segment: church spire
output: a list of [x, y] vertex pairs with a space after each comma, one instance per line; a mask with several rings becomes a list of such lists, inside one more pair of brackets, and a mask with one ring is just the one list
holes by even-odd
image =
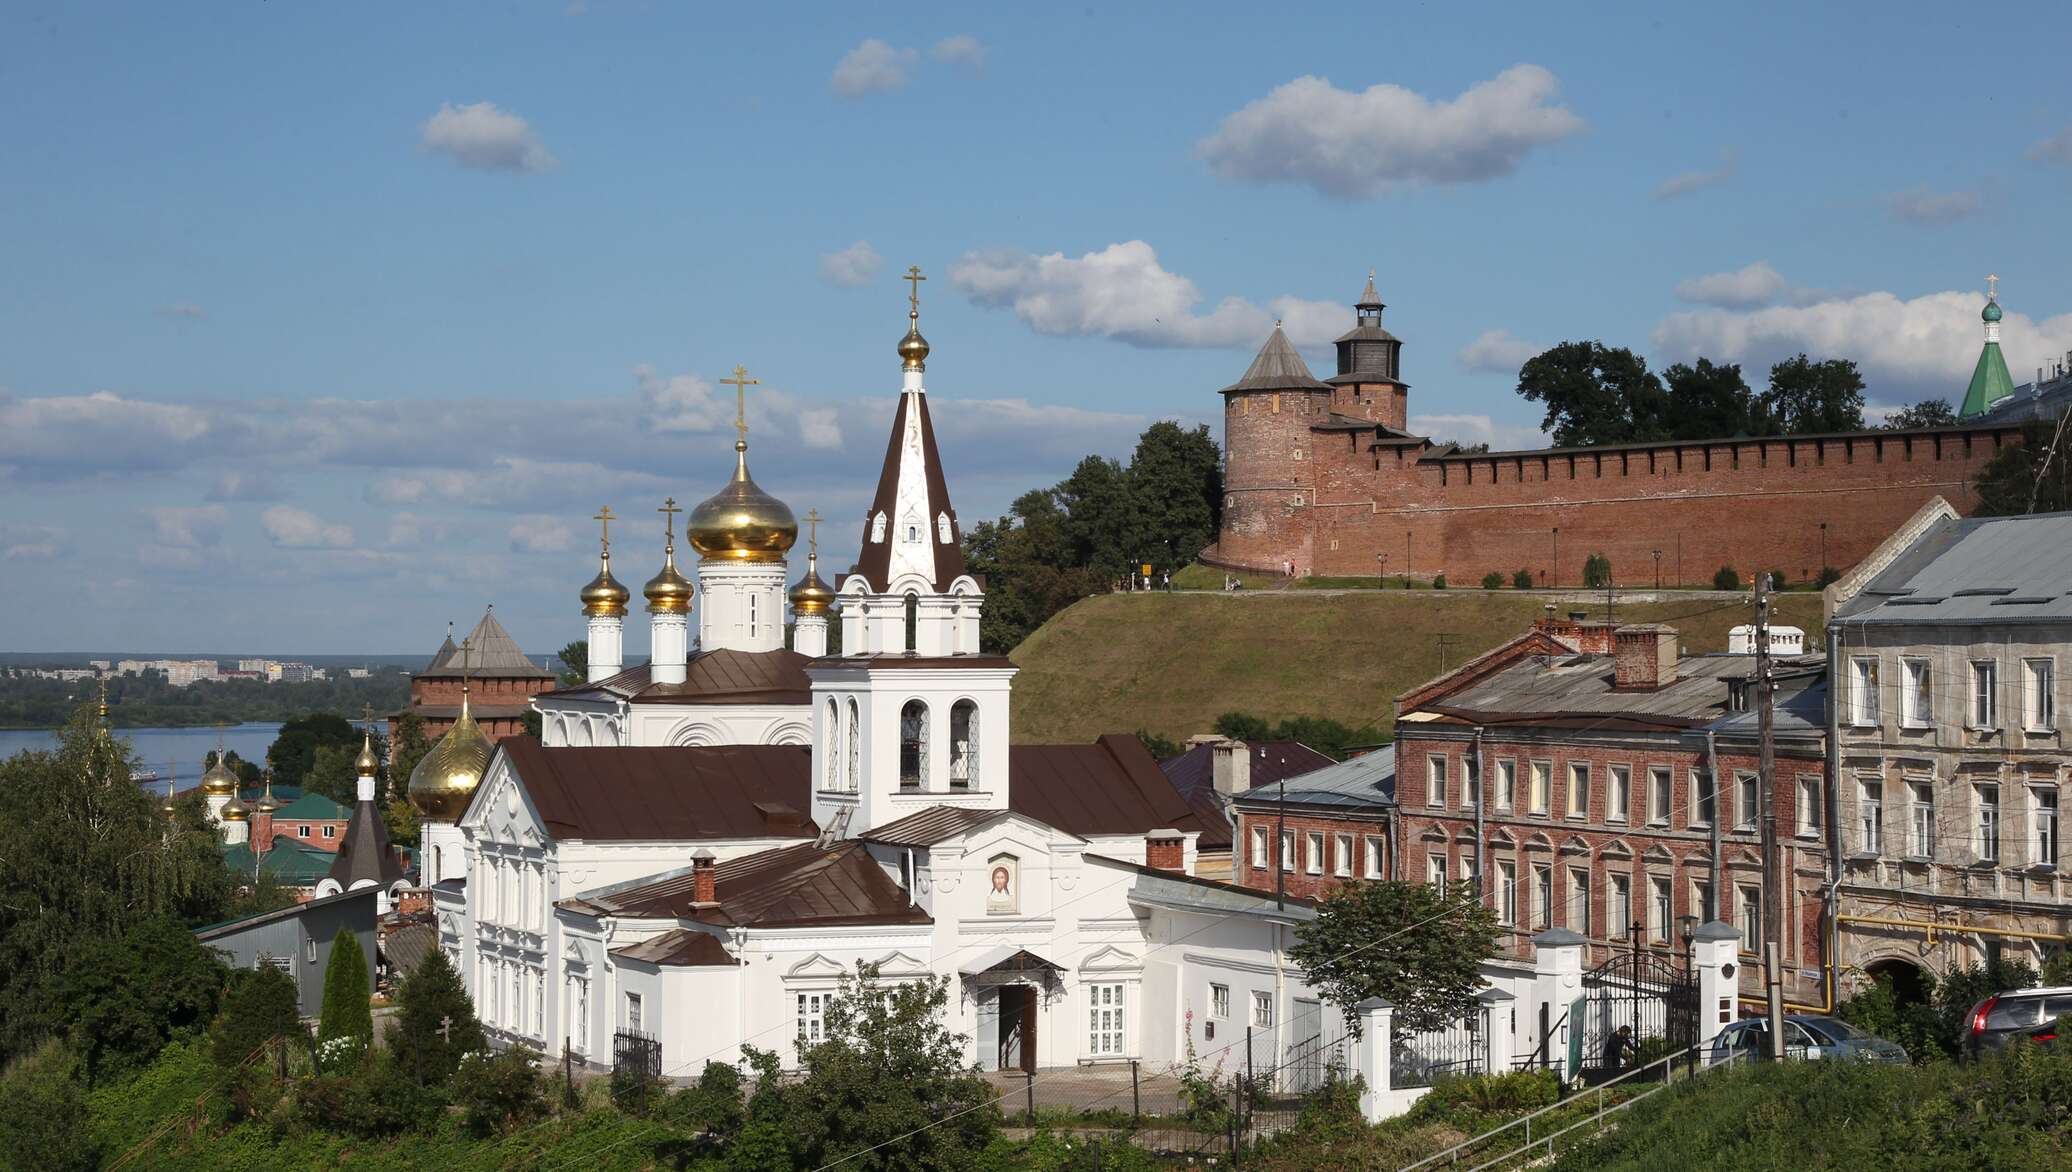
[[947, 593], [950, 584], [965, 573], [959, 526], [949, 498], [921, 377], [929, 347], [918, 331], [918, 283], [926, 279], [916, 265], [902, 278], [910, 283], [910, 329], [898, 348], [902, 357], [903, 385], [876, 493], [866, 519], [857, 571], [876, 593], [893, 593], [895, 583], [925, 582], [934, 593]]
[[2000, 324], [2003, 312], [1997, 301], [1997, 274], [1988, 276], [1989, 293], [1987, 303], [1981, 312], [1984, 334], [1982, 350], [1959, 411], [1959, 418], [1970, 418], [1985, 413], [2001, 400], [2014, 394], [2013, 382], [2000, 349]]

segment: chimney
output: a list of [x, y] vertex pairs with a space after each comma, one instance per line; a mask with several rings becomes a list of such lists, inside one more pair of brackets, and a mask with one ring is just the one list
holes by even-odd
[[1614, 655], [1615, 689], [1625, 691], [1653, 691], [1675, 682], [1678, 657], [1678, 633], [1673, 627], [1657, 624], [1635, 624], [1621, 627], [1616, 631]]
[[1251, 763], [1248, 747], [1245, 742], [1227, 738], [1223, 738], [1211, 743], [1213, 784], [1218, 793], [1229, 797], [1251, 789], [1250, 767]]
[[716, 892], [716, 856], [708, 849], [701, 849], [692, 856], [693, 907], [712, 907], [718, 904]]
[[1149, 868], [1185, 874], [1185, 838], [1178, 830], [1164, 829], [1150, 831], [1146, 837], [1146, 861]]

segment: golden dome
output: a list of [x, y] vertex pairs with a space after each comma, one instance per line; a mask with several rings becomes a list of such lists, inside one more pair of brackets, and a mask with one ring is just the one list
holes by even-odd
[[380, 763], [371, 746], [371, 729], [363, 737], [363, 746], [354, 763], [356, 776], [368, 776], [378, 772]]
[[687, 613], [691, 608], [693, 587], [675, 566], [673, 558], [673, 543], [665, 549], [665, 565], [657, 575], [646, 583], [643, 593], [651, 613]]
[[276, 801], [271, 792], [271, 775], [269, 771], [263, 791], [251, 808], [255, 813], [262, 812], [270, 813], [278, 809], [280, 804]]
[[925, 370], [925, 360], [930, 352], [930, 346], [918, 330], [918, 315], [915, 313], [910, 316], [910, 329], [898, 344], [898, 352], [902, 360], [902, 370], [917, 372]]
[[201, 778], [201, 787], [204, 793], [211, 796], [235, 795], [239, 782], [237, 775], [226, 766], [227, 755], [219, 750], [216, 762], [208, 767]]
[[609, 553], [602, 555], [599, 573], [580, 591], [584, 613], [589, 616], [622, 617], [627, 613], [627, 605], [631, 593], [611, 575], [609, 567]]
[[232, 793], [225, 804], [219, 809], [218, 816], [221, 821], [228, 822], [243, 822], [247, 820], [250, 812], [248, 808], [236, 794]]
[[737, 469], [731, 481], [718, 493], [697, 506], [688, 516], [687, 539], [703, 558], [755, 562], [780, 561], [798, 537], [798, 523], [787, 505], [761, 490], [750, 477], [745, 461], [746, 441], [736, 441]]
[[788, 598], [796, 615], [820, 615], [828, 613], [836, 597], [835, 592], [817, 575], [817, 556], [810, 559], [807, 574], [789, 591]]
[[459, 818], [480, 780], [493, 752], [493, 746], [473, 720], [464, 691], [462, 710], [454, 725], [434, 744], [413, 770], [408, 783], [408, 797], [424, 818], [451, 823]]
[[160, 813], [167, 818], [173, 818], [177, 812], [174, 796], [169, 788], [160, 806]]

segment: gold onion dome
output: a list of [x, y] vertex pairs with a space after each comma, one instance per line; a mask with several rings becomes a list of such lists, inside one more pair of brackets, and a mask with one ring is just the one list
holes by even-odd
[[646, 583], [643, 593], [651, 613], [684, 613], [690, 610], [693, 591], [692, 585], [675, 566], [672, 544], [665, 549], [665, 564], [660, 572]]
[[372, 775], [378, 772], [380, 763], [371, 746], [371, 730], [363, 736], [363, 746], [354, 762], [356, 775], [361, 776]]
[[624, 617], [631, 593], [610, 574], [608, 553], [602, 557], [598, 574], [581, 591], [584, 614], [591, 616]]
[[461, 713], [455, 723], [431, 748], [412, 771], [408, 785], [408, 797], [424, 818], [449, 822], [457, 820], [480, 781], [493, 752], [493, 745], [474, 722], [464, 693]]
[[162, 815], [168, 818], [174, 817], [177, 812], [174, 796], [169, 787], [159, 808]]
[[201, 787], [204, 793], [211, 796], [235, 795], [238, 785], [238, 778], [227, 766], [226, 761], [227, 755], [219, 751], [216, 762], [208, 767], [201, 778]]
[[271, 793], [271, 777], [269, 773], [262, 794], [253, 802], [252, 810], [256, 813], [271, 813], [279, 808], [279, 804]]
[[797, 540], [799, 525], [788, 506], [760, 489], [751, 478], [745, 462], [746, 441], [736, 442], [737, 468], [733, 477], [721, 491], [692, 509], [687, 525], [687, 539], [703, 558], [752, 562], [778, 562]]
[[925, 360], [930, 352], [930, 346], [918, 329], [918, 312], [910, 314], [910, 328], [898, 345], [898, 352], [902, 360], [902, 370], [919, 372], [925, 369]]
[[228, 822], [242, 822], [248, 819], [250, 811], [234, 791], [219, 811], [219, 819]]
[[809, 561], [808, 573], [790, 589], [788, 599], [797, 615], [825, 614], [829, 611], [836, 598], [834, 591], [817, 575], [817, 557]]

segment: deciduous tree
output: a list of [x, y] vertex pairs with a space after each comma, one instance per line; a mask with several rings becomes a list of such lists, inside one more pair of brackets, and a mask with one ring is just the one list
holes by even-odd
[[1931, 398], [1892, 412], [1887, 418], [1885, 425], [1887, 429], [1898, 430], [1950, 426], [1957, 422], [1956, 414], [1947, 399]]
[[2064, 451], [2067, 428], [2065, 419], [2024, 424], [2021, 442], [2002, 449], [1978, 473], [1973, 483], [1979, 497], [1978, 516], [2015, 516], [2035, 512], [2053, 512], [2072, 509], [2072, 452]]
[[1716, 364], [1702, 357], [1693, 363], [1672, 365], [1663, 372], [1670, 404], [1670, 437], [1678, 439], [1700, 439], [1769, 434], [1772, 429], [1762, 415], [1738, 364]]
[[1822, 434], [1863, 429], [1864, 382], [1853, 360], [1835, 359], [1814, 362], [1803, 353], [1772, 366], [1768, 390], [1761, 396], [1760, 410], [1782, 435]]
[[1607, 347], [1600, 341], [1564, 342], [1526, 361], [1519, 373], [1518, 392], [1526, 399], [1545, 404], [1546, 410], [1542, 425], [1557, 446], [1644, 441], [1668, 437], [1669, 400], [1660, 380], [1647, 369], [1646, 360], [1626, 349]]
[[576, 686], [585, 682], [587, 675], [588, 647], [587, 640], [578, 640], [566, 644], [558, 653], [557, 657], [563, 666], [558, 675], [559, 682], [564, 686]]
[[1411, 1031], [1435, 1030], [1467, 1018], [1484, 983], [1478, 966], [1496, 951], [1498, 927], [1494, 911], [1480, 903], [1466, 884], [1453, 885], [1446, 895], [1430, 884], [1392, 880], [1378, 880], [1332, 887], [1319, 901], [1316, 919], [1301, 928], [1290, 957], [1308, 974], [1310, 984], [1350, 1016], [1354, 1005], [1378, 996], [1395, 1006], [1395, 1028]]

